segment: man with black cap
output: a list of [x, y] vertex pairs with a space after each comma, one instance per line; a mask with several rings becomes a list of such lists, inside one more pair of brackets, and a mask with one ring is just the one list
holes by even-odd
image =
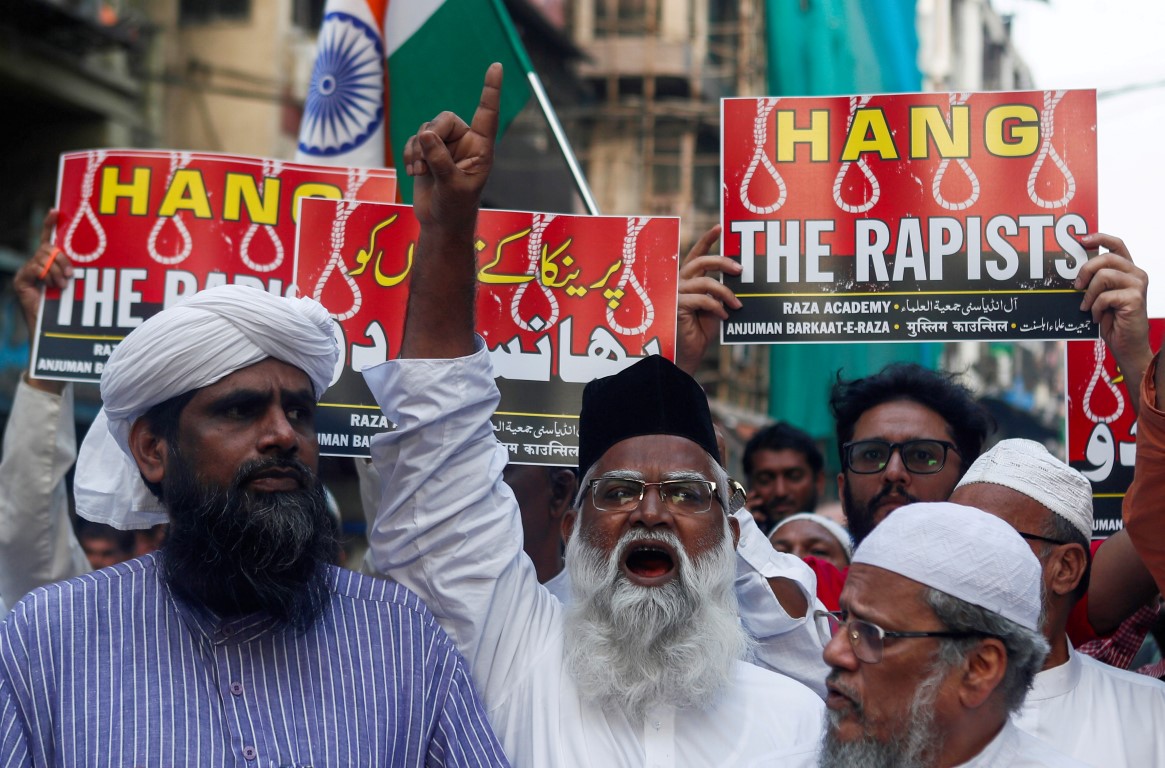
[[[473, 332], [473, 210], [441, 247], [425, 249], [432, 259], [414, 265], [401, 359], [364, 371], [372, 392], [398, 428], [375, 439], [372, 456], [388, 489], [370, 535], [372, 566], [421, 594], [462, 652], [509, 758], [516, 765], [546, 766], [723, 765], [812, 765], [819, 738], [823, 702], [807, 688], [788, 678], [739, 661], [750, 645], [738, 619], [735, 592], [737, 523], [729, 517], [730, 491], [718, 454], [706, 398], [694, 380], [657, 356], [587, 387], [580, 424], [581, 491], [563, 526], [569, 536], [566, 557], [576, 596], [568, 609], [539, 584], [533, 565], [522, 552], [521, 520], [513, 495], [501, 478], [507, 452], [494, 438], [490, 419], [499, 399], [487, 353]], [[431, 195], [433, 211], [444, 188], [481, 184], [492, 155], [473, 127], [446, 113], [424, 127], [405, 149], [406, 171], [414, 176], [418, 200]]]

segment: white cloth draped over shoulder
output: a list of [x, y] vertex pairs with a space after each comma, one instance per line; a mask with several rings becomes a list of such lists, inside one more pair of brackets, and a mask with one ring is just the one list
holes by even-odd
[[[976, 756], [955, 768], [1087, 768], [1086, 765], [1057, 751], [1057, 746], [1051, 745], [1018, 729], [1013, 722], [1008, 721], [992, 741]], [[1121, 765], [1112, 762], [1112, 766]]]
[[[0, 461], [0, 595], [10, 606], [36, 587], [89, 572], [90, 564], [73, 532], [65, 479], [77, 456], [72, 385], [67, 385], [60, 395], [30, 387], [22, 378], [17, 388], [3, 438], [3, 457]], [[0, 618], [6, 613], [0, 604]]]
[[1114, 668], [1070, 648], [1068, 662], [1037, 674], [1022, 709], [1012, 717], [1018, 728], [1045, 741], [1085, 764], [1101, 768], [1113, 766], [1165, 766], [1165, 684], [1150, 677]]
[[225, 285], [197, 293], [185, 301], [154, 316], [120, 342], [106, 364], [101, 381], [103, 407], [81, 446], [74, 486], [78, 515], [122, 529], [143, 528], [167, 521], [164, 510], [143, 483], [129, 449], [129, 432], [133, 423], [154, 406], [183, 393], [211, 385], [234, 372], [271, 357], [302, 369], [312, 382], [317, 400], [331, 383], [339, 352], [332, 318], [318, 302], [308, 298], [283, 298], [249, 286]]
[[[492, 722], [513, 765], [609, 768], [614, 765], [705, 766], [814, 765], [821, 731], [822, 702], [813, 692], [789, 678], [739, 661], [726, 694], [699, 709], [656, 706], [639, 722], [583, 699], [564, 663], [564, 607], [538, 581], [532, 564], [522, 551], [521, 521], [516, 501], [501, 477], [508, 453], [494, 438], [491, 417], [499, 399], [486, 351], [480, 344], [476, 355], [453, 360], [398, 360], [364, 370], [371, 390], [397, 429], [373, 439], [373, 461], [381, 475], [381, 507], [370, 533], [370, 560], [374, 569], [419, 593], [464, 655]], [[787, 630], [805, 624], [789, 620]]]

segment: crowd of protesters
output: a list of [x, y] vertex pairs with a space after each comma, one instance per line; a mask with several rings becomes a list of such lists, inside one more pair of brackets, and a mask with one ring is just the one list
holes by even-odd
[[[586, 386], [579, 416], [579, 465], [566, 468], [510, 466], [490, 423], [499, 398], [485, 344], [474, 332], [474, 224], [492, 161], [502, 72], [493, 66], [471, 121], [443, 112], [409, 140], [400, 169], [414, 178], [414, 213], [421, 224], [399, 358], [364, 371], [369, 388], [396, 429], [374, 438], [371, 461], [358, 461], [370, 546], [361, 573], [337, 566], [336, 518], [318, 476], [317, 403], [331, 380], [338, 353], [329, 313], [311, 298], [283, 298], [237, 284], [206, 290], [146, 321], [118, 344], [101, 376], [102, 411], [77, 452], [71, 386], [26, 375], [18, 386], [0, 461], [0, 596], [11, 610], [0, 629], [0, 766], [97, 765], [792, 766], [1165, 766], [1165, 682], [1127, 669], [1153, 622], [1165, 576], [1165, 536], [1158, 495], [1165, 480], [1165, 401], [1157, 389], [1164, 364], [1149, 348], [1145, 276], [1118, 238], [1091, 233], [1082, 242], [1099, 253], [1082, 266], [1076, 285], [1130, 384], [1139, 384], [1136, 476], [1125, 503], [1126, 530], [1094, 543], [1092, 488], [1082, 475], [1030, 440], [991, 441], [992, 419], [956, 376], [901, 363], [823, 391], [835, 418], [843, 524], [817, 512], [826, 494], [825, 459], [812, 437], [787, 422], [760, 429], [745, 447], [743, 485], [730, 478], [705, 393], [691, 376], [718, 324], [739, 302], [714, 274], [738, 267], [711, 252], [720, 230], [704, 235], [681, 266], [676, 364], [655, 355]], [[50, 243], [56, 215], [49, 214], [40, 248], [16, 276], [16, 294], [31, 329], [44, 286], [64, 287], [73, 267]], [[74, 529], [69, 496], [86, 522]]]

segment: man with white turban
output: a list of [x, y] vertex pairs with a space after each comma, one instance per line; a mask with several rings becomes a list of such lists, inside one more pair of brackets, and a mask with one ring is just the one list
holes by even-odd
[[1049, 648], [1040, 632], [1040, 565], [1022, 538], [1006, 523], [980, 510], [947, 502], [908, 504], [887, 517], [858, 545], [840, 601], [841, 611], [817, 616], [832, 637], [825, 649], [825, 661], [833, 668], [827, 680], [828, 719], [820, 763], [823, 768], [946, 768], [952, 766], [991, 768], [1081, 765], [1019, 729], [1008, 718], [1020, 705]]
[[1009, 523], [1028, 543], [1041, 564], [1045, 615], [1042, 630], [1052, 649], [1022, 709], [1013, 718], [1019, 728], [1057, 746], [1062, 751], [1087, 764], [1099, 767], [1165, 765], [1165, 736], [1160, 731], [1165, 718], [1165, 683], [1104, 664], [1074, 650], [1065, 633], [1069, 614], [1087, 588], [1089, 573], [1089, 541], [1093, 527], [1092, 485], [1082, 474], [1052, 456], [1041, 443], [1013, 438], [999, 443], [970, 466], [950, 500], [975, 506]]
[[117, 345], [100, 382], [106, 410], [83, 447], [76, 485], [87, 516], [119, 525], [150, 524], [163, 509], [172, 524], [163, 551], [34, 591], [16, 605], [0, 633], [0, 752], [7, 764], [64, 765], [506, 765], [460, 654], [419, 599], [402, 587], [331, 566], [335, 535], [317, 470], [316, 404], [332, 378], [338, 354], [331, 317], [320, 304], [233, 285], [207, 290], [149, 319]]

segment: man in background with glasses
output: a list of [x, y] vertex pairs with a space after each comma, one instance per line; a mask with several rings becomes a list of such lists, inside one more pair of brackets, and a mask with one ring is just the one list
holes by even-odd
[[[909, 503], [946, 501], [968, 466], [979, 456], [992, 419], [967, 388], [949, 374], [933, 371], [914, 364], [893, 363], [871, 376], [849, 381], [838, 379], [830, 394], [830, 407], [834, 418], [842, 468], [837, 477], [838, 493], [855, 547], [894, 510]], [[812, 556], [804, 559], [817, 575], [817, 596], [825, 606], [835, 610], [846, 573], [827, 561]]]
[[1044, 619], [1042, 632], [1052, 648], [1016, 721], [1017, 727], [1050, 743], [1076, 759], [1093, 766], [1165, 766], [1165, 737], [1159, 730], [1165, 719], [1165, 683], [1110, 666], [1074, 650], [1066, 634], [1069, 614], [1088, 588], [1090, 567], [1089, 540], [1093, 527], [1092, 486], [1082, 474], [1052, 456], [1041, 444], [1027, 440], [1012, 439], [999, 442], [970, 467], [950, 501], [978, 507], [1010, 524], [1028, 543], [1042, 566]]
[[835, 419], [837, 440], [840, 447], [842, 470], [837, 477], [838, 491], [854, 543], [858, 544], [895, 509], [911, 502], [946, 500], [965, 471], [978, 457], [992, 422], [968, 389], [951, 376], [912, 364], [891, 364], [875, 375], [851, 381], [838, 381], [831, 392], [830, 407]]
[[828, 642], [824, 656], [831, 669], [827, 682], [828, 717], [820, 764], [823, 768], [893, 766], [897, 768], [1079, 766], [1049, 745], [1019, 730], [1008, 718], [1021, 704], [1049, 648], [1040, 632], [1040, 564], [1022, 538], [1006, 523], [980, 510], [949, 503], [921, 503], [902, 507], [880, 524], [857, 549], [841, 599], [841, 612], [814, 614]]

